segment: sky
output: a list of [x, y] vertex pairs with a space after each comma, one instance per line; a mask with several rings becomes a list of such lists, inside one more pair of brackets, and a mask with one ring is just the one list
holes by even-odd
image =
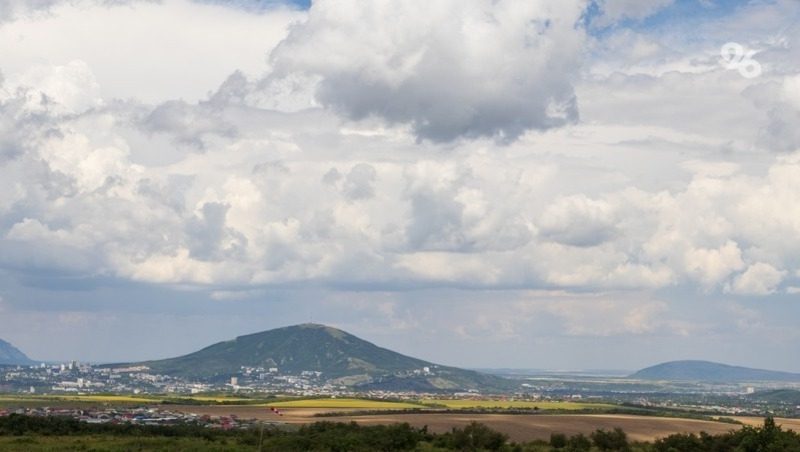
[[329, 324], [400, 352], [443, 364], [480, 368], [635, 369], [668, 360], [700, 359], [800, 373], [800, 71], [800, 2], [793, 0], [321, 0], [289, 2], [271, 0], [0, 0], [0, 336], [38, 360], [126, 361], [176, 356], [244, 334], [305, 322]]

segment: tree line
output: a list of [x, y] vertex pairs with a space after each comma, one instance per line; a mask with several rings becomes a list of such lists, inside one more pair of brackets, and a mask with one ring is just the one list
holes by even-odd
[[194, 438], [203, 446], [199, 449], [220, 450], [220, 445], [225, 444], [224, 450], [303, 451], [357, 452], [363, 451], [463, 451], [554, 452], [776, 452], [800, 452], [800, 434], [784, 430], [768, 417], [760, 427], [747, 426], [724, 434], [674, 434], [651, 443], [631, 442], [622, 429], [598, 430], [588, 435], [580, 434], [571, 436], [555, 433], [551, 435], [550, 441], [536, 441], [524, 443], [509, 442], [508, 436], [479, 423], [474, 423], [443, 433], [432, 433], [426, 427], [418, 428], [404, 424], [365, 426], [354, 423], [320, 422], [299, 427], [271, 427], [236, 430], [213, 429], [197, 424], [158, 426], [127, 424], [90, 424], [66, 417], [35, 417], [14, 414], [0, 418], [0, 437], [40, 436], [47, 437], [76, 436]]

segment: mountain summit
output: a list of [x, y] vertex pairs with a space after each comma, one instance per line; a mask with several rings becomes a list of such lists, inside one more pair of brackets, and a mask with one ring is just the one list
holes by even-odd
[[238, 337], [232, 340], [218, 343], [191, 354], [175, 358], [138, 363], [158, 373], [195, 379], [224, 379], [239, 372], [242, 366], [269, 368], [277, 368], [281, 374], [298, 375], [304, 371], [321, 372], [323, 377], [338, 384], [368, 389], [380, 388], [425, 390], [506, 389], [514, 384], [508, 380], [472, 371], [439, 365], [400, 354], [378, 346], [339, 329], [317, 324], [301, 324]]
[[630, 376], [630, 378], [650, 380], [674, 380], [728, 382], [759, 381], [791, 381], [800, 382], [800, 374], [735, 366], [705, 361], [675, 361], [660, 364], [640, 370]]
[[26, 365], [33, 364], [33, 361], [18, 349], [11, 344], [1, 339], [0, 340], [0, 365]]

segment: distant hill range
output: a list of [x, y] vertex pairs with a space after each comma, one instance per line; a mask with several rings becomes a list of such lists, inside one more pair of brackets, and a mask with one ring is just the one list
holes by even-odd
[[11, 344], [1, 339], [0, 340], [0, 365], [29, 365], [34, 362], [18, 349]]
[[331, 382], [365, 390], [378, 389], [427, 391], [456, 391], [463, 390], [504, 391], [517, 387], [517, 383], [500, 377], [436, 364], [407, 356], [377, 346], [339, 329], [317, 324], [304, 324], [281, 328], [244, 336], [209, 346], [197, 352], [176, 358], [129, 364], [149, 367], [153, 372], [168, 375], [201, 380], [223, 380], [239, 373], [242, 366], [270, 368], [277, 368], [281, 374], [298, 375], [304, 371], [321, 372], [323, 377]]
[[675, 380], [694, 381], [727, 382], [766, 381], [800, 382], [800, 374], [749, 368], [704, 361], [675, 361], [660, 364], [640, 370], [628, 377], [645, 380]]

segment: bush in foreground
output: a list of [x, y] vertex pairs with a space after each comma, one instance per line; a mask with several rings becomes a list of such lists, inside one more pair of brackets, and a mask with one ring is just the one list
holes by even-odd
[[611, 431], [606, 431], [602, 429], [598, 430], [591, 434], [592, 443], [601, 451], [626, 451], [630, 450], [630, 446], [628, 443], [627, 436], [621, 428], [616, 428]]
[[51, 445], [61, 442], [75, 444], [75, 447], [61, 447], [56, 450], [182, 450], [250, 451], [260, 449], [264, 451], [441, 451], [456, 450], [460, 451], [589, 452], [603, 451], [670, 452], [800, 452], [800, 435], [791, 431], [784, 431], [770, 418], [760, 427], [746, 427], [721, 435], [695, 434], [676, 434], [651, 443], [629, 443], [627, 436], [621, 429], [595, 431], [588, 437], [582, 434], [572, 435], [552, 434], [549, 442], [539, 441], [522, 444], [509, 443], [507, 436], [477, 422], [439, 435], [431, 433], [425, 428], [416, 428], [406, 424], [367, 426], [351, 423], [320, 422], [291, 430], [269, 427], [258, 429], [228, 431], [206, 428], [199, 425], [158, 426], [100, 424], [89, 424], [66, 418], [12, 415], [0, 418], [0, 450], [55, 450]]

